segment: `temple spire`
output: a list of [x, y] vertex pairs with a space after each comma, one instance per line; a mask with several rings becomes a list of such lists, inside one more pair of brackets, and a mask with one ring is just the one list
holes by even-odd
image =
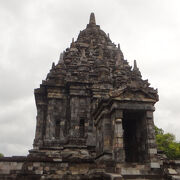
[[64, 50], [61, 54], [60, 52], [60, 55], [58, 63], [63, 63], [64, 60], [63, 60], [65, 52]]
[[74, 38], [72, 38], [71, 48], [74, 48], [75, 46]]
[[55, 66], [55, 63], [53, 61], [52, 66], [52, 70]]
[[96, 22], [94, 13], [91, 13], [90, 15], [89, 24], [93, 24], [96, 25]]
[[137, 64], [136, 60], [134, 60], [134, 64], [133, 71], [137, 76], [142, 77], [141, 74], [141, 73], [138, 67], [137, 68]]
[[134, 66], [133, 70], [136, 71], [140, 69], [137, 67], [137, 63], [135, 59], [134, 62]]
[[[116, 63], [116, 65], [119, 69], [122, 64], [123, 66], [123, 63], [121, 57], [120, 51], [117, 51], [117, 52], [116, 59], [117, 57]], [[119, 46], [118, 45], [118, 47], [119, 47]]]
[[120, 44], [118, 44], [118, 50], [120, 50]]

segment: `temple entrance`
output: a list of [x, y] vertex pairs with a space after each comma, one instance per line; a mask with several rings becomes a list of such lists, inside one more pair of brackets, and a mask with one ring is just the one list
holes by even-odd
[[145, 162], [147, 159], [147, 145], [146, 141], [147, 135], [147, 129], [146, 125], [145, 112], [143, 111], [125, 110], [123, 113], [123, 121], [122, 121], [124, 132], [124, 138], [125, 156], [125, 161], [128, 162]]

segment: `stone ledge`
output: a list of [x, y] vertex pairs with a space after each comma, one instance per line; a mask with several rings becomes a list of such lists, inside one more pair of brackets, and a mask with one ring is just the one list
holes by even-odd
[[0, 162], [23, 162], [27, 160], [27, 156], [14, 156], [10, 157], [0, 157]]

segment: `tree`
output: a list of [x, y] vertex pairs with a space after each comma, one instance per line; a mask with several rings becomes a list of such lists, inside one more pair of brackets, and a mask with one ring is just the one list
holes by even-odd
[[0, 152], [0, 157], [4, 157], [5, 156], [1, 153]]
[[156, 138], [157, 147], [160, 151], [161, 149], [169, 159], [180, 159], [180, 143], [178, 142], [176, 142], [175, 137], [173, 134], [169, 133], [163, 133], [165, 132], [161, 129], [155, 126], [155, 130]]

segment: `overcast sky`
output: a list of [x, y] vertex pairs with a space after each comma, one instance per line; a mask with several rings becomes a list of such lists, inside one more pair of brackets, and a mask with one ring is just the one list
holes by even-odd
[[131, 65], [135, 58], [144, 79], [148, 79], [152, 87], [158, 88], [160, 100], [156, 105], [155, 120], [155, 124], [162, 128], [167, 132], [173, 132], [176, 136], [177, 140], [180, 140], [180, 9], [180, 0], [0, 0], [0, 152], [7, 156], [16, 155], [26, 155], [32, 147], [35, 132], [36, 116], [36, 109], [33, 92], [39, 85], [49, 71], [53, 61], [58, 63], [59, 54], [69, 46], [73, 36], [76, 40], [79, 31], [84, 29], [89, 20], [90, 13], [94, 12], [96, 17], [96, 21], [106, 33], [109, 33], [112, 41], [116, 44], [120, 43], [124, 55]]

